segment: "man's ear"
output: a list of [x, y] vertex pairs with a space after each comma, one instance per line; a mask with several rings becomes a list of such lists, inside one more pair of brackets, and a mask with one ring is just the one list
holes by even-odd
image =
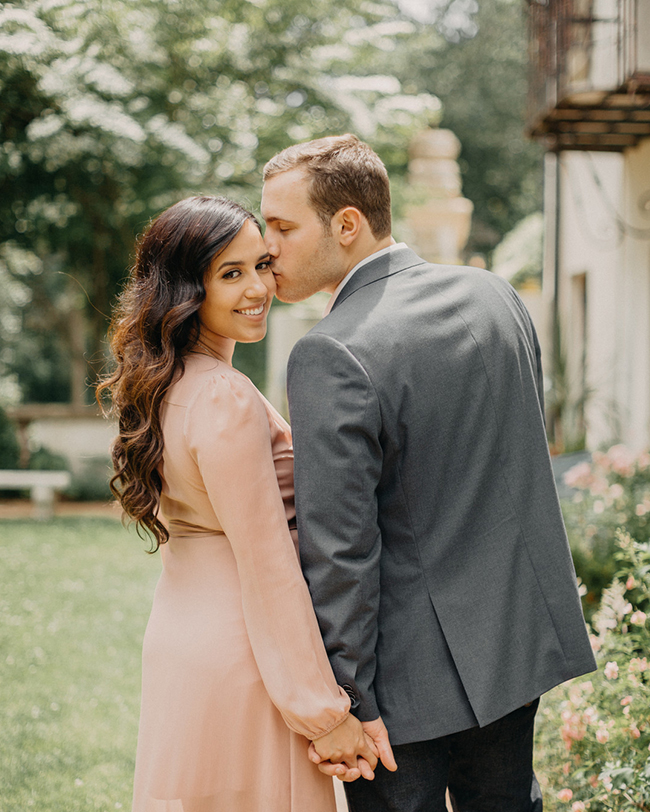
[[365, 219], [362, 213], [356, 208], [352, 206], [347, 206], [336, 212], [331, 221], [332, 233], [342, 246], [347, 247], [351, 245], [358, 237], [362, 230]]

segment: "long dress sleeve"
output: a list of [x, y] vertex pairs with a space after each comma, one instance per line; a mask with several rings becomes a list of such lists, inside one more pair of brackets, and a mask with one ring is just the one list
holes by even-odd
[[219, 372], [199, 391], [188, 409], [185, 424], [185, 436], [219, 523], [230, 543], [236, 560], [241, 586], [244, 618], [255, 659], [268, 694], [290, 728], [312, 740], [325, 734], [342, 722], [349, 713], [350, 700], [334, 679], [287, 522], [273, 461], [271, 435], [268, 416], [260, 395], [247, 378], [232, 370]]

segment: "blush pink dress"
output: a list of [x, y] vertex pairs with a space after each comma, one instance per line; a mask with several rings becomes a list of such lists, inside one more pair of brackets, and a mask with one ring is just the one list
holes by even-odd
[[184, 374], [169, 390], [162, 412], [163, 446], [161, 511], [170, 531], [170, 540], [160, 548], [163, 566], [144, 640], [142, 701], [135, 774], [133, 812], [335, 812], [332, 782], [307, 759], [308, 742], [337, 726], [349, 713], [349, 698], [334, 682], [288, 524], [295, 514], [293, 503], [293, 457], [289, 426], [244, 375], [212, 356], [189, 353]]

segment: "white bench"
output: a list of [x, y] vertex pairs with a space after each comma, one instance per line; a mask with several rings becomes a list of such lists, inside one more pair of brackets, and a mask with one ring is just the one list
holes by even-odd
[[54, 495], [55, 491], [64, 489], [71, 484], [71, 475], [68, 471], [22, 470], [0, 470], [0, 490], [16, 490], [29, 489], [31, 500], [33, 504], [33, 518], [40, 520], [46, 520], [52, 517], [54, 506]]

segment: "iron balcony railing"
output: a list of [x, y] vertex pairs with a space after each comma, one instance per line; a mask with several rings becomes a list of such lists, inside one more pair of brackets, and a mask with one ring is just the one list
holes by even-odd
[[527, 0], [529, 43], [529, 63], [528, 130], [533, 137], [544, 138], [551, 149], [595, 149], [620, 150], [637, 143], [640, 138], [650, 135], [650, 0]]

